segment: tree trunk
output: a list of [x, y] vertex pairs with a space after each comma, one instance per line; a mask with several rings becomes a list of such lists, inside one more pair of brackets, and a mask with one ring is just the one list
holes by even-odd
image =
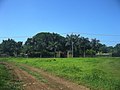
[[84, 46], [84, 57], [83, 55], [84, 59], [86, 57], [85, 48]]
[[54, 58], [56, 58], [56, 48], [54, 48]]

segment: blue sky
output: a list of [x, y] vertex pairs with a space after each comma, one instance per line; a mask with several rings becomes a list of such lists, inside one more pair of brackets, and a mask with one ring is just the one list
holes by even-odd
[[[120, 0], [0, 0], [0, 43], [3, 39], [7, 39], [1, 37], [6, 37], [21, 36], [12, 38], [18, 41], [25, 41], [27, 37], [21, 37], [24, 36], [32, 36], [38, 33], [39, 32], [55, 32], [60, 34], [63, 35], [69, 34], [73, 32], [77, 34], [81, 34], [81, 36], [83, 36], [91, 38], [95, 38], [99, 39], [103, 43], [107, 44], [108, 45], [114, 45], [120, 42]], [[93, 34], [116, 35], [119, 35], [117, 36], [112, 36], [92, 35]], [[85, 34], [83, 33], [87, 33], [90, 35]]]

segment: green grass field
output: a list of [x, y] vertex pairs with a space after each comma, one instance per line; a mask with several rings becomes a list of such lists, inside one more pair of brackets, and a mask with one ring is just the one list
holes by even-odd
[[0, 64], [0, 90], [20, 90], [20, 86], [19, 88], [20, 83], [18, 82], [13, 82], [13, 78], [11, 72], [7, 70], [7, 69], [4, 65]]
[[[6, 60], [12, 61], [14, 62], [21, 63], [33, 66], [39, 68], [40, 68], [56, 75], [63, 78], [67, 79], [76, 83], [84, 85], [89, 87], [90, 88], [97, 90], [120, 90], [120, 58], [55, 58], [57, 59], [49, 58], [8, 58], [3, 60]], [[0, 59], [2, 60], [4, 59]]]

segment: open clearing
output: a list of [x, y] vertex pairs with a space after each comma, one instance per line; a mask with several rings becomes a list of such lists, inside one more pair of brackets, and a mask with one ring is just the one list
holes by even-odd
[[[36, 88], [35, 90], [90, 90], [88, 89], [97, 90], [120, 90], [120, 58], [55, 58], [57, 59], [51, 58], [1, 58], [0, 60], [2, 61], [6, 61], [10, 62], [9, 66], [10, 65], [16, 69], [15, 71], [20, 80], [21, 80], [25, 83], [23, 83], [24, 89], [29, 90], [33, 90], [29, 88]], [[38, 86], [39, 89], [37, 89]], [[90, 88], [85, 88], [88, 87]]]
[[[15, 64], [6, 62], [2, 62], [2, 65], [3, 63], [6, 67], [7, 66], [12, 69], [14, 73], [22, 83], [23, 88], [20, 89], [29, 90], [89, 90], [89, 89], [83, 86], [79, 85], [73, 83], [60, 78], [49, 74], [39, 69], [31, 67], [26, 65], [22, 65], [16, 66]], [[40, 77], [42, 78], [38, 79], [36, 78], [34, 73], [40, 74]], [[33, 73], [30, 73], [31, 72]]]

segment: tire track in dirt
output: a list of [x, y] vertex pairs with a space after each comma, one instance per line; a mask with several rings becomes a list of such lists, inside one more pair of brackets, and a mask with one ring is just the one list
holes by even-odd
[[26, 72], [27, 71], [22, 70], [16, 66], [10, 63], [4, 62], [2, 62], [4, 65], [8, 67], [8, 69], [13, 69], [11, 70], [15, 73], [13, 74], [17, 76], [19, 80], [23, 82], [23, 89], [26, 90], [54, 90], [49, 87], [49, 86], [44, 83], [40, 82], [35, 78], [31, 75]]
[[51, 90], [90, 90], [90, 89], [84, 86], [75, 84], [76, 83], [73, 83], [63, 79], [50, 74], [40, 69], [36, 68], [23, 64], [20, 65], [30, 70], [31, 71], [39, 73], [41, 76], [42, 74], [42, 78], [43, 77], [49, 82], [45, 83], [50, 87], [53, 89]]
[[[16, 64], [14, 63], [3, 62], [4, 65], [7, 66], [8, 70], [11, 69], [13, 73], [14, 76], [18, 78], [15, 79], [19, 79], [17, 80], [22, 81], [23, 85], [22, 83], [23, 88], [20, 89], [24, 90], [22, 89], [27, 90], [90, 90], [90, 89], [85, 87], [81, 85], [78, 85], [76, 84], [63, 79], [50, 74], [40, 69], [36, 68], [23, 64], [21, 64], [18, 66], [14, 65]], [[45, 79], [48, 81], [45, 83], [42, 82], [38, 80], [33, 76], [29, 74], [29, 73], [24, 70], [20, 69], [20, 67], [19, 66], [25, 67], [26, 68], [30, 71], [38, 73]]]
[[15, 73], [16, 73], [20, 80], [24, 82], [23, 86], [25, 90], [53, 90], [51, 89], [46, 85], [44, 83], [40, 82], [37, 80], [35, 79], [37, 78], [35, 78], [31, 75], [24, 71], [20, 69], [15, 69]]

